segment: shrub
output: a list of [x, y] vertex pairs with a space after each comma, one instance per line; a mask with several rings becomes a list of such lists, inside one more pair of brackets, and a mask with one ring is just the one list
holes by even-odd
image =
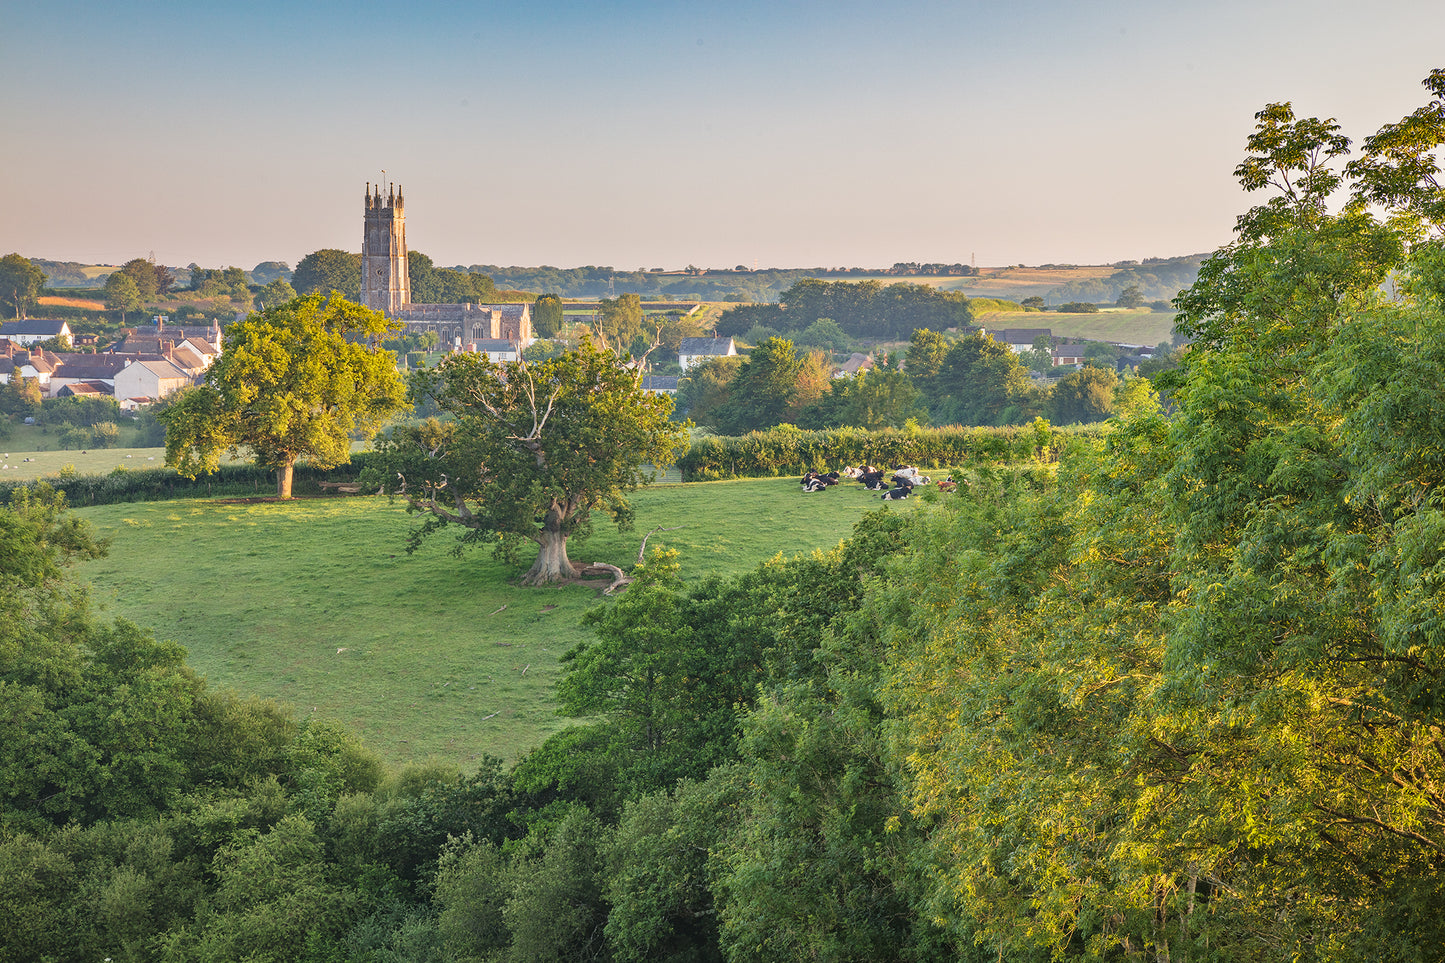
[[120, 434], [119, 426], [113, 422], [99, 422], [92, 427], [91, 431], [93, 447], [102, 449], [114, 447], [118, 442]]

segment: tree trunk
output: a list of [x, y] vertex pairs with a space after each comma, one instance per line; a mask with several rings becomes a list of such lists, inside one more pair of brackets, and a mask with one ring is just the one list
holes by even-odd
[[577, 571], [568, 558], [567, 549], [567, 534], [559, 530], [553, 530], [549, 527], [540, 533], [538, 540], [539, 551], [536, 560], [531, 568], [523, 577], [522, 583], [528, 585], [543, 585], [571, 579], [577, 577]]
[[294, 463], [294, 459], [290, 459], [281, 467], [277, 471], [277, 497], [281, 499], [290, 499], [292, 495], [292, 487]]

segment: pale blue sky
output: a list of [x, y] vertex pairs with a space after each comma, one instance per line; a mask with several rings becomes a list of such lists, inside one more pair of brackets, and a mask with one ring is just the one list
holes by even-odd
[[329, 247], [360, 250], [362, 190], [384, 170], [406, 190], [409, 244], [443, 264], [676, 267], [887, 265], [899, 260], [1091, 263], [1208, 251], [1228, 240], [1234, 218], [1249, 202], [1230, 176], [1260, 106], [1289, 99], [1301, 115], [1336, 116], [1356, 141], [1423, 103], [1422, 77], [1445, 62], [1445, 3], [1230, 0], [1218, 2], [735, 2], [507, 3], [419, 0], [409, 3], [0, 0], [0, 156], [10, 196], [0, 223], [0, 253], [113, 264], [152, 252], [164, 263], [248, 267]]

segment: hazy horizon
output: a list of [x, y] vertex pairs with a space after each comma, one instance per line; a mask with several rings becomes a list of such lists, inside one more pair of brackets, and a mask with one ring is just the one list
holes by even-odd
[[1383, 2], [1366, 15], [1342, 2], [1228, 0], [1186, 8], [1138, 2], [827, 3], [701, 5], [631, 0], [612, 6], [559, 1], [528, 6], [420, 1], [403, 11], [376, 3], [289, 5], [263, 0], [241, 7], [148, 0], [0, 2], [0, 74], [13, 94], [5, 110], [11, 197], [0, 227], [0, 253], [104, 264], [152, 254], [165, 264], [252, 267], [264, 261], [296, 262], [318, 248], [360, 249], [363, 188], [386, 177], [406, 191], [408, 244], [441, 265], [608, 265], [614, 268], [886, 266], [897, 261], [1096, 264], [1207, 252], [1229, 240], [1235, 217], [1252, 202], [1231, 176], [1260, 107], [1291, 100], [1298, 115], [1336, 117], [1355, 142], [1425, 103], [1420, 81], [1436, 65], [1445, 12], [1436, 2]]

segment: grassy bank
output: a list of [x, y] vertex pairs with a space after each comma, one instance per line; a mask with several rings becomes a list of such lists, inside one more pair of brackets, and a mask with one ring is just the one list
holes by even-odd
[[[468, 769], [483, 752], [512, 760], [566, 723], [552, 712], [560, 655], [584, 638], [580, 614], [601, 601], [596, 585], [527, 590], [514, 585], [518, 572], [473, 549], [459, 560], [449, 554], [450, 535], [438, 536], [415, 555], [405, 555], [403, 539], [411, 521], [402, 509], [376, 497], [248, 504], [200, 500], [104, 506], [78, 512], [115, 539], [109, 557], [82, 566], [79, 573], [111, 615], [124, 616], [186, 646], [193, 666], [214, 684], [284, 702], [300, 713], [344, 721], [392, 763], [434, 756]], [[637, 493], [637, 531], [620, 535], [602, 518], [592, 539], [571, 551], [574, 562], [632, 563], [642, 535], [656, 526], [678, 529], [653, 535], [649, 543], [679, 549], [687, 578], [743, 571], [776, 554], [790, 555], [836, 545], [862, 513], [882, 504], [854, 483], [806, 497], [792, 478], [661, 486]]]

